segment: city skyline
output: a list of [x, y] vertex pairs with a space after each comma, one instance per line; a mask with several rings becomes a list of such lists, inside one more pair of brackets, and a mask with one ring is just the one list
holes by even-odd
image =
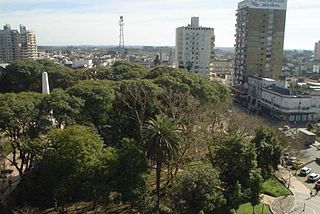
[[[175, 46], [175, 31], [176, 27], [184, 26], [191, 16], [198, 16], [202, 20], [201, 25], [215, 28], [216, 42], [216, 47], [233, 47], [235, 40], [234, 36], [236, 20], [235, 13], [239, 0], [226, 0], [222, 2], [217, 0], [201, 0], [197, 1], [191, 0], [167, 0], [159, 1], [137, 0], [133, 2], [132, 0], [121, 0], [112, 2], [107, 0], [94, 0], [90, 1], [82, 0], [75, 1], [75, 0], [64, 1], [60, 0], [29, 0], [28, 2], [20, 0], [0, 0], [0, 9], [2, 12], [0, 15], [1, 25], [10, 24], [14, 29], [20, 24], [26, 25], [37, 34], [38, 45], [117, 45], [119, 41], [119, 28], [118, 23], [120, 14], [124, 16], [125, 26], [125, 45], [134, 45]], [[288, 0], [287, 20], [284, 49], [303, 49], [314, 50], [314, 43], [320, 39], [320, 32], [317, 28], [317, 22], [320, 18], [320, 14], [316, 11], [320, 6], [320, 2], [315, 0], [306, 1], [304, 0]]]

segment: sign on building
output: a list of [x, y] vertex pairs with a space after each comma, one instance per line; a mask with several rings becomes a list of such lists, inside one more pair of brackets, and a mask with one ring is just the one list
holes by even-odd
[[265, 9], [271, 9], [286, 10], [287, 6], [287, 0], [250, 0], [249, 2], [249, 6], [250, 8]]
[[245, 0], [241, 2], [240, 2], [238, 6], [239, 6], [239, 9], [246, 7], [257, 9], [265, 9], [282, 10], [286, 10], [287, 8], [287, 0]]

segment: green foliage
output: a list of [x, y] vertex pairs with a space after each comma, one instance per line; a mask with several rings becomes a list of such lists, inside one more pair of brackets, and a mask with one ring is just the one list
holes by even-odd
[[64, 203], [79, 200], [106, 200], [109, 190], [107, 180], [112, 178], [113, 173], [112, 166], [117, 159], [116, 153], [112, 148], [103, 148], [103, 142], [97, 134], [91, 132], [88, 128], [80, 126], [70, 126], [64, 130], [59, 129], [53, 130], [49, 133], [49, 140], [51, 143], [51, 147], [41, 161], [22, 185], [18, 194], [18, 199], [32, 204], [43, 205], [53, 203], [53, 200], [57, 200], [60, 203]]
[[[20, 60], [13, 63], [0, 73], [0, 91], [41, 91], [41, 76], [44, 71], [48, 72], [52, 93], [48, 95], [30, 93], [8, 94], [0, 94], [0, 130], [13, 146], [15, 154], [22, 154], [22, 159], [29, 170], [24, 173], [21, 167], [22, 181], [17, 189], [16, 196], [18, 204], [52, 205], [55, 200], [60, 204], [81, 200], [106, 201], [111, 192], [119, 196], [122, 202], [131, 202], [133, 207], [138, 207], [138, 199], [144, 198], [147, 203], [157, 198], [156, 205], [159, 209], [160, 191], [160, 180], [163, 167], [167, 165], [168, 185], [183, 164], [183, 158], [177, 165], [173, 165], [173, 159], [182, 154], [188, 154], [188, 149], [192, 147], [192, 143], [180, 146], [181, 134], [177, 124], [189, 135], [184, 135], [185, 141], [193, 142], [198, 136], [192, 136], [195, 126], [202, 126], [194, 119], [199, 117], [200, 107], [225, 102], [228, 98], [228, 90], [224, 86], [192, 73], [165, 67], [158, 67], [150, 71], [139, 65], [126, 62], [117, 62], [110, 68], [101, 67], [76, 71], [71, 69], [65, 68], [45, 60], [32, 61]], [[186, 210], [201, 210], [211, 212], [225, 203], [222, 191], [226, 199], [236, 207], [242, 201], [245, 191], [247, 199], [252, 199], [253, 204], [256, 195], [247, 190], [258, 190], [258, 183], [254, 151], [240, 138], [231, 138], [218, 145], [222, 156], [217, 156], [217, 163], [221, 163], [221, 175], [206, 165], [192, 166], [177, 179], [174, 188], [179, 188], [184, 193], [174, 195], [182, 202], [197, 197], [198, 201], [182, 203]], [[145, 184], [150, 168], [149, 158], [156, 168], [156, 198], [152, 189]], [[197, 182], [194, 188], [187, 189], [189, 182]], [[237, 175], [235, 179], [227, 180], [233, 172]], [[58, 129], [49, 131], [54, 125], [65, 130]], [[88, 127], [79, 126], [74, 124], [88, 125]], [[17, 157], [15, 163], [19, 163]]]
[[156, 182], [157, 196], [158, 200], [157, 203], [157, 207], [159, 210], [160, 200], [160, 184], [162, 164], [165, 162], [172, 160], [172, 159], [177, 152], [179, 148], [179, 131], [177, 128], [175, 123], [169, 118], [163, 115], [157, 115], [155, 119], [151, 119], [146, 122], [145, 129], [146, 134], [145, 137], [145, 148], [147, 155], [149, 159], [156, 163]]
[[176, 212], [183, 213], [200, 213], [200, 211], [207, 213], [215, 213], [215, 209], [216, 210], [224, 206], [226, 201], [223, 194], [222, 189], [222, 185], [219, 179], [219, 176], [216, 170], [214, 170], [211, 166], [201, 163], [197, 163], [199, 164], [194, 164], [186, 168], [176, 179], [173, 184], [173, 187], [168, 191], [170, 191], [169, 195], [173, 204], [173, 208]]
[[226, 184], [226, 197], [228, 202], [227, 204], [233, 208], [237, 208], [240, 204], [240, 200], [241, 195], [249, 190], [251, 196], [245, 196], [251, 199], [254, 195], [252, 194], [259, 194], [258, 188], [258, 175], [255, 149], [248, 143], [247, 143], [243, 137], [236, 135], [226, 136], [226, 137], [222, 139], [215, 145], [213, 157], [213, 165], [219, 169], [220, 173], [220, 180]]
[[16, 140], [21, 137], [37, 138], [40, 133], [48, 128], [49, 122], [42, 113], [40, 107], [44, 95], [33, 93], [21, 93], [17, 94], [9, 93], [4, 94], [0, 94], [0, 128], [1, 132], [6, 134], [11, 140]]
[[44, 112], [45, 111], [47, 115], [51, 115], [57, 123], [57, 127], [61, 127], [63, 125], [75, 124], [75, 119], [81, 111], [84, 104], [83, 100], [74, 96], [70, 95], [61, 89], [56, 89], [49, 95], [51, 96], [46, 96], [43, 101], [43, 104], [42, 108]]
[[148, 158], [154, 161], [159, 161], [163, 162], [164, 161], [171, 160], [174, 156], [175, 152], [179, 149], [179, 131], [176, 126], [176, 125], [172, 120], [167, 117], [163, 115], [156, 115], [156, 119], [152, 119], [148, 120], [145, 126], [145, 130], [146, 134], [145, 139], [145, 146]]
[[144, 77], [147, 73], [148, 72], [145, 67], [142, 66], [137, 64], [131, 63], [124, 61], [118, 61], [114, 63], [114, 65], [110, 68], [103, 67], [101, 66], [96, 68], [88, 69], [84, 70], [83, 74], [83, 79], [90, 80], [108, 80], [117, 81], [133, 79], [139, 79]]
[[117, 127], [119, 131], [121, 136], [135, 139], [141, 144], [143, 137], [143, 127], [145, 122], [148, 118], [153, 116], [158, 113], [158, 99], [162, 91], [159, 87], [151, 81], [147, 80], [136, 79], [138, 80], [130, 80], [120, 81], [117, 86], [116, 93], [116, 98], [113, 107], [112, 124]]
[[221, 180], [231, 185], [235, 185], [238, 181], [244, 187], [250, 187], [251, 174], [257, 167], [255, 149], [241, 137], [234, 135], [236, 136], [231, 136], [221, 140], [218, 144], [215, 149], [214, 156], [214, 166], [219, 167], [221, 174]]
[[157, 54], [154, 60], [154, 64], [155, 66], [159, 66], [161, 63], [159, 55]]
[[122, 197], [122, 201], [137, 201], [138, 198], [146, 192], [146, 180], [148, 169], [148, 163], [145, 156], [143, 151], [134, 140], [124, 139], [121, 142], [121, 146], [118, 148], [117, 153], [118, 158], [116, 166], [114, 166], [116, 171], [118, 171], [116, 179], [117, 181], [115, 185], [115, 190], [120, 193]]
[[41, 92], [42, 73], [46, 71], [48, 73], [50, 85], [50, 88], [62, 88], [64, 89], [71, 86], [80, 79], [79, 78], [75, 71], [55, 64], [47, 60], [39, 60], [35, 61], [33, 60], [26, 59], [22, 60], [18, 60], [12, 63], [4, 69], [3, 69], [0, 81], [0, 92], [19, 92], [26, 91]]
[[148, 79], [153, 79], [160, 87], [165, 88], [172, 88], [179, 91], [184, 92], [189, 91], [195, 98], [204, 103], [215, 103], [222, 102], [228, 99], [228, 91], [226, 87], [220, 84], [215, 82], [211, 82], [207, 79], [196, 74], [190, 73], [172, 68], [162, 67], [158, 67], [150, 71], [151, 72], [145, 77]]
[[111, 69], [107, 79], [112, 80], [122, 80], [137, 79], [142, 78], [148, 73], [147, 69], [143, 66], [136, 64], [123, 61], [119, 61], [115, 63], [114, 64]]
[[262, 179], [261, 174], [260, 176], [261, 172], [260, 169], [255, 171], [254, 171], [251, 176], [252, 176], [250, 190], [250, 201], [253, 207], [259, 204], [260, 202], [260, 195]]
[[84, 105], [78, 119], [82, 123], [89, 123], [93, 124], [98, 128], [102, 125], [106, 124], [112, 109], [112, 105], [115, 98], [113, 83], [109, 81], [96, 81], [90, 80], [92, 81], [83, 81], [71, 88], [69, 88], [67, 92], [71, 95], [79, 98], [84, 101]]
[[[253, 213], [253, 208], [250, 203], [244, 203], [246, 204], [242, 204], [236, 212], [238, 214], [248, 214]], [[254, 208], [254, 213], [257, 214], [271, 214], [272, 212], [270, 210], [269, 206], [261, 204], [260, 204]]]
[[261, 193], [272, 196], [273, 197], [277, 197], [291, 195], [291, 193], [277, 178], [273, 177], [271, 177], [262, 183], [261, 189]]
[[280, 144], [277, 138], [276, 134], [272, 129], [265, 127], [259, 127], [256, 131], [256, 135], [252, 142], [255, 145], [257, 153], [257, 160], [258, 166], [261, 170], [264, 179], [270, 178], [272, 175], [272, 170], [276, 170], [281, 161], [282, 151]]

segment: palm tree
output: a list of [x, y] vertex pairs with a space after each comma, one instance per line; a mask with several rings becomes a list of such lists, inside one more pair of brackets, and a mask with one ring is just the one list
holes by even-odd
[[146, 134], [145, 137], [145, 146], [148, 158], [156, 164], [156, 180], [157, 202], [157, 209], [159, 209], [160, 201], [160, 187], [161, 169], [164, 162], [172, 160], [172, 159], [177, 152], [179, 148], [179, 131], [176, 125], [173, 120], [163, 115], [157, 115], [155, 119], [150, 119], [146, 122], [145, 129]]

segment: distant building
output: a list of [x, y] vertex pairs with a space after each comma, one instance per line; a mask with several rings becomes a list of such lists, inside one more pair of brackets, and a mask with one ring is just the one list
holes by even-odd
[[188, 71], [201, 74], [201, 75], [209, 77], [210, 71], [209, 67], [214, 58], [214, 45], [215, 41], [214, 30], [213, 28], [199, 26], [199, 17], [191, 17], [191, 24], [185, 27], [180, 27], [176, 29], [176, 58], [175, 62], [176, 68], [186, 69]]
[[74, 60], [72, 64], [72, 67], [75, 68], [92, 68], [93, 66], [93, 61], [91, 60]]
[[8, 63], [20, 58], [20, 43], [19, 32], [16, 30], [12, 30], [10, 26], [8, 24], [3, 27], [3, 30], [0, 30], [0, 61]]
[[38, 55], [37, 53], [37, 49], [36, 36], [34, 32], [28, 31], [27, 31], [25, 26], [21, 25], [20, 26], [20, 37], [21, 53], [20, 57], [23, 58], [37, 59]]
[[315, 44], [314, 57], [315, 61], [320, 61], [320, 41], [316, 43]]
[[236, 29], [235, 60], [235, 73], [234, 82], [236, 86], [240, 86], [248, 82], [248, 77], [251, 76], [265, 77], [269, 78], [278, 79], [280, 75], [282, 67], [283, 52], [285, 29], [286, 18], [287, 0], [268, 1], [262, 0], [243, 0], [238, 4]]
[[320, 72], [320, 65], [313, 65], [313, 73], [319, 74]]
[[213, 63], [210, 64], [210, 79], [219, 81], [226, 85], [231, 86], [232, 86], [233, 82], [234, 64], [234, 60], [222, 59], [215, 59]]
[[30, 31], [27, 31], [26, 27], [22, 25], [20, 25], [20, 33], [16, 30], [12, 30], [10, 26], [8, 24], [4, 26], [3, 30], [0, 30], [0, 61], [2, 61], [8, 63], [18, 59], [22, 59], [26, 58], [35, 59], [37, 58], [37, 52], [36, 37], [34, 33]]

